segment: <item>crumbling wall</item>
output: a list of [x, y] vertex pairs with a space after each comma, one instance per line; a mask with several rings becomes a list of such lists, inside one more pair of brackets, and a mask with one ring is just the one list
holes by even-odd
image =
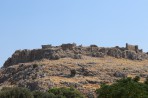
[[138, 53], [139, 52], [138, 45], [131, 45], [127, 43], [126, 44], [126, 49], [132, 51], [134, 51]]
[[52, 47], [52, 45], [42, 45], [42, 49], [48, 49]]
[[87, 46], [89, 47], [76, 46], [76, 44], [74, 43], [72, 44], [63, 44], [60, 46], [56, 46], [56, 47], [49, 45], [42, 45], [42, 49], [38, 49], [28, 50], [27, 49], [23, 50], [19, 50], [15, 51], [15, 53], [5, 62], [3, 67], [6, 67], [14, 65], [20, 63], [32, 62], [32, 61], [44, 59], [57, 60], [61, 58], [63, 58], [67, 57], [79, 59], [83, 58], [82, 56], [102, 57], [109, 56], [110, 56], [118, 58], [124, 58], [134, 60], [139, 60], [148, 59], [148, 53], [143, 53], [143, 51], [138, 49], [138, 46], [136, 45], [132, 45], [126, 44], [126, 48], [117, 46], [112, 48], [99, 47], [95, 45]]
[[63, 50], [68, 50], [66, 49], [73, 50], [76, 46], [76, 44], [75, 43], [71, 44], [69, 43], [67, 44], [62, 44], [61, 46]]
[[[28, 50], [19, 50], [15, 51], [15, 53], [11, 56], [13, 57], [7, 58], [9, 59], [5, 62], [3, 67], [6, 67], [14, 65], [20, 63], [32, 62], [32, 61], [44, 59], [57, 60], [61, 58], [68, 57], [74, 58], [76, 56], [74, 52], [75, 51], [70, 50], [72, 51], [69, 50], [69, 52], [63, 50], [59, 47], [53, 47], [51, 48], [38, 49]], [[68, 48], [70, 48], [69, 46]]]

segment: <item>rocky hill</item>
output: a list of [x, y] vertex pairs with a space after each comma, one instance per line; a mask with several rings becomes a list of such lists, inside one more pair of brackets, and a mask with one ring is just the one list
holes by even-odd
[[137, 45], [132, 45], [126, 44], [126, 47], [119, 47], [119, 46], [108, 48], [103, 47], [99, 47], [95, 45], [91, 45], [86, 47], [82, 46], [83, 45], [78, 46], [75, 44], [63, 44], [60, 46], [42, 45], [42, 49], [26, 50], [18, 50], [5, 62], [3, 66], [0, 70], [0, 87], [9, 86], [13, 86], [26, 87], [32, 90], [40, 90], [45, 91], [52, 87], [61, 87], [65, 86], [68, 87], [72, 86], [76, 88], [86, 95], [86, 97], [91, 98], [96, 98], [94, 93], [96, 88], [98, 88], [100, 84], [105, 83], [109, 84], [123, 77], [132, 77], [137, 75], [141, 77], [141, 82], [147, 77], [148, 73], [148, 54], [139, 49]]
[[46, 59], [53, 60], [57, 60], [61, 58], [65, 58], [68, 57], [76, 59], [81, 59], [83, 55], [84, 56], [99, 57], [101, 57], [110, 56], [118, 58], [124, 58], [134, 60], [141, 60], [146, 59], [148, 58], [148, 54], [144, 53], [143, 52], [142, 50], [138, 49], [138, 47], [136, 44], [135, 46], [133, 45], [126, 44], [126, 47], [120, 47], [118, 46], [110, 48], [99, 47], [95, 45], [91, 45], [87, 47], [83, 47], [82, 45], [78, 46], [77, 47], [75, 43], [73, 44], [62, 44], [61, 46], [43, 45], [42, 44], [42, 49], [26, 50], [28, 49], [22, 50], [18, 50], [13, 54], [11, 58], [7, 58], [9, 59], [5, 62], [3, 67], [7, 68], [5, 67], [11, 66], [15, 64], [22, 63], [31, 62], [37, 60]]

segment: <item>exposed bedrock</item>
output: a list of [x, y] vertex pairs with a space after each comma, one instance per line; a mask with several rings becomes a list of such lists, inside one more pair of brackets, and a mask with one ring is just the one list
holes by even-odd
[[84, 55], [85, 56], [100, 57], [111, 56], [117, 58], [124, 58], [132, 60], [141, 60], [146, 59], [148, 58], [148, 54], [143, 52], [142, 49], [140, 50], [137, 45], [132, 45], [126, 44], [126, 47], [120, 47], [118, 46], [110, 48], [100, 47], [99, 47], [96, 45], [91, 45], [86, 47], [82, 46], [83, 45], [78, 46], [74, 43], [72, 44], [63, 44], [60, 46], [44, 45], [43, 44], [41, 49], [26, 50], [28, 49], [23, 50], [19, 50], [15, 51], [12, 57], [8, 58], [8, 60], [4, 63], [3, 67], [6, 67], [11, 66], [15, 64], [29, 62], [37, 60], [46, 59], [53, 60], [57, 60], [61, 58], [69, 57], [75, 59], [82, 59]]

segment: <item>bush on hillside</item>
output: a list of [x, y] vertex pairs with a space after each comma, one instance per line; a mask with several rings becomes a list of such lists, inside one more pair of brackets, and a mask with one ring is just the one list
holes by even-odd
[[140, 77], [138, 76], [134, 76], [136, 77], [132, 79], [136, 82], [139, 82], [140, 81]]
[[45, 92], [37, 91], [33, 91], [32, 94], [33, 92], [33, 97], [36, 98], [57, 98], [56, 95], [55, 95], [52, 93]]
[[33, 98], [32, 93], [30, 92], [31, 91], [25, 88], [21, 88], [15, 87], [13, 88], [3, 88], [0, 92], [0, 98]]
[[58, 95], [58, 98], [84, 98], [84, 96], [77, 90], [73, 88], [67, 88], [63, 87], [61, 88], [55, 88], [49, 89], [49, 93], [53, 93], [54, 95]]
[[77, 90], [73, 88], [54, 88], [48, 90], [50, 91], [46, 92], [36, 91], [31, 92], [29, 89], [17, 87], [9, 88], [9, 87], [7, 88], [3, 88], [0, 92], [0, 98], [84, 98], [84, 96]]
[[139, 77], [135, 77], [134, 79], [128, 78], [124, 78], [120, 80], [119, 80], [115, 83], [111, 85], [106, 85], [104, 84], [100, 86], [102, 87], [96, 90], [98, 97], [99, 98], [148, 98], [148, 86], [147, 84], [138, 82], [140, 80]]

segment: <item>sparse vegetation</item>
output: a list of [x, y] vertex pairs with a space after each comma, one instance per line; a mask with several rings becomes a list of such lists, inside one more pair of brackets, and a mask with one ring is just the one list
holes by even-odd
[[73, 77], [76, 75], [76, 71], [77, 70], [73, 69], [72, 68], [70, 76]]
[[60, 96], [57, 98], [84, 98], [84, 96], [77, 90], [73, 88], [67, 88], [64, 87], [60, 88], [55, 88], [51, 89], [47, 92], [52, 93], [55, 95], [56, 95]]
[[73, 88], [63, 88], [65, 87], [61, 88], [53, 88], [48, 90], [50, 91], [46, 92], [36, 91], [31, 92], [30, 90], [25, 88], [14, 87], [12, 88], [3, 88], [0, 92], [0, 98], [84, 98], [84, 96], [77, 90]]
[[31, 91], [25, 88], [21, 88], [15, 87], [13, 88], [3, 88], [0, 92], [0, 98], [33, 98], [33, 96], [31, 92], [29, 92]]

